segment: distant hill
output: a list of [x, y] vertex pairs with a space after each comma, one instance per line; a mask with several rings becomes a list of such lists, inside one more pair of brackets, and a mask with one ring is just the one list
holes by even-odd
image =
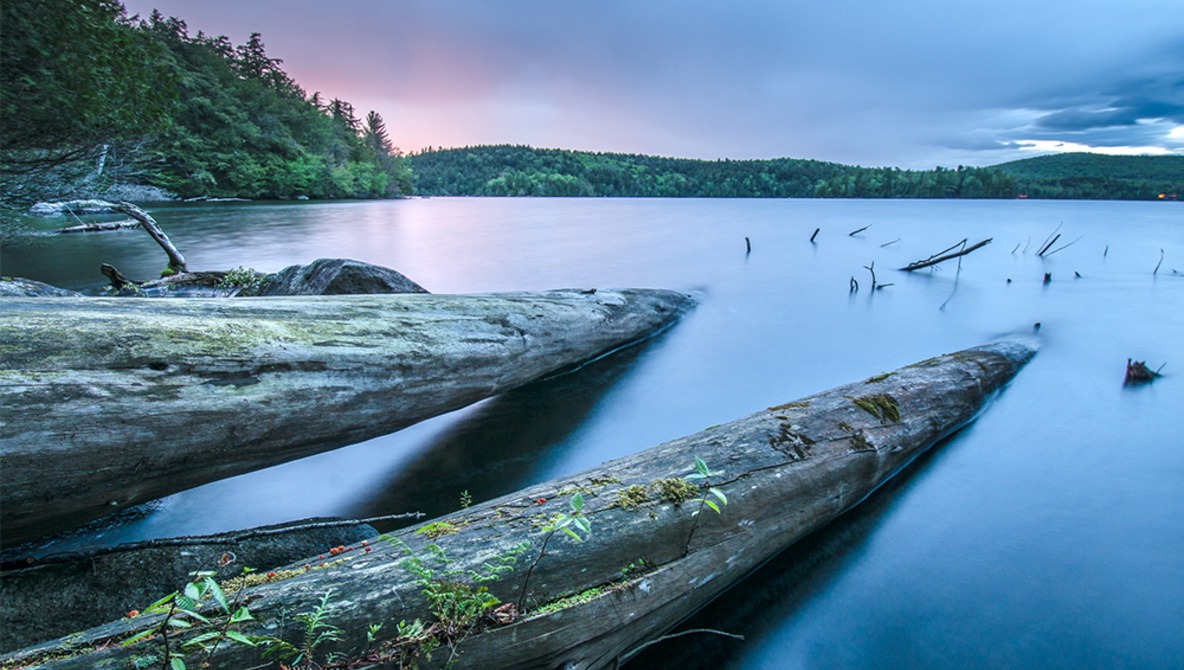
[[868, 168], [804, 159], [740, 160], [701, 160], [535, 148], [524, 146], [498, 145], [421, 152], [410, 158], [416, 193], [427, 195], [521, 196], [728, 197], [941, 198], [1012, 198], [1017, 195], [1013, 178], [999, 170], [983, 168], [936, 169], [931, 171], [901, 170], [897, 168]]
[[1034, 198], [1104, 199], [1124, 199], [1155, 200], [1163, 193], [1165, 199], [1177, 199], [1184, 194], [1184, 156], [1116, 156], [1087, 153], [1063, 153], [1004, 163], [992, 167], [1014, 177], [1019, 194]]

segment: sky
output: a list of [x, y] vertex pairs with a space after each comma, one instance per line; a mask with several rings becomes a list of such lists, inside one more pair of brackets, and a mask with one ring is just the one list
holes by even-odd
[[987, 165], [1059, 151], [1146, 154], [1184, 153], [1184, 29], [1180, 0], [811, 0], [332, 0], [123, 0], [130, 13], [147, 16], [153, 8], [186, 20], [191, 33], [226, 35], [237, 44], [260, 31], [269, 54], [307, 91], [350, 101], [361, 115], [373, 109], [384, 117], [394, 143], [403, 150], [508, 143], [543, 147], [711, 159], [807, 158], [851, 164], [922, 169], [936, 166]]

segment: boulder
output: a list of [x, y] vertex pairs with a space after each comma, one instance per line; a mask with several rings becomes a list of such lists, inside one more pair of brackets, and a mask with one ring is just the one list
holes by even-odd
[[346, 259], [319, 259], [307, 265], [296, 265], [290, 266], [270, 276], [267, 281], [259, 290], [258, 295], [271, 296], [337, 295], [358, 294], [429, 293], [424, 288], [395, 270], [363, 262]]

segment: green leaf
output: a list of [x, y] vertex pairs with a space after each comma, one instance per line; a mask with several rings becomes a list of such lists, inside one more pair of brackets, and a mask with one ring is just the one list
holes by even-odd
[[206, 649], [207, 647], [204, 643], [221, 636], [220, 632], [215, 631], [202, 634], [192, 639], [185, 641], [182, 645], [183, 648], [199, 647]]
[[212, 596], [225, 613], [229, 613], [230, 607], [224, 594], [223, 591], [216, 581], [209, 577], [205, 577], [205, 581], [206, 591], [212, 594]]
[[186, 597], [196, 601], [201, 598], [201, 591], [196, 583], [190, 582], [184, 588], [184, 594]]
[[703, 459], [697, 456], [695, 458], [695, 464], [694, 466], [697, 473], [699, 473], [702, 477], [706, 477], [710, 475], [710, 471], [707, 465]]
[[709, 491], [721, 501], [724, 505], [728, 505], [728, 501], [724, 493], [720, 490], [716, 488], [710, 488]]
[[253, 647], [256, 646], [255, 642], [240, 632], [234, 631], [226, 631], [226, 637], [242, 644]]
[[187, 667], [183, 658], [177, 657], [175, 656], [170, 658], [170, 663], [172, 670], [187, 670]]
[[254, 619], [247, 607], [243, 606], [238, 609], [230, 618], [230, 623], [240, 623], [240, 622]]
[[181, 609], [180, 611], [194, 619], [203, 623], [210, 623], [208, 618], [195, 611], [187, 609]]
[[157, 601], [146, 608], [145, 607], [144, 613], [148, 613], [165, 610], [165, 605], [170, 603], [177, 594], [177, 592], [173, 592]]
[[572, 497], [570, 501], [570, 505], [573, 511], [580, 512], [584, 506], [585, 500], [581, 492], [576, 492]]
[[129, 646], [148, 637], [156, 632], [156, 628], [150, 628], [139, 633], [121, 643], [121, 646]]
[[562, 529], [577, 542], [583, 542], [583, 539], [579, 535], [569, 528], [565, 527]]
[[183, 629], [187, 629], [192, 627], [192, 624], [185, 620], [176, 618], [169, 619], [168, 625], [172, 627]]
[[702, 502], [707, 506], [714, 510], [718, 514], [722, 514], [722, 513], [718, 505], [714, 502], [705, 498]]
[[586, 517], [580, 516], [574, 520], [576, 526], [586, 534], [591, 534], [591, 528], [590, 523]]

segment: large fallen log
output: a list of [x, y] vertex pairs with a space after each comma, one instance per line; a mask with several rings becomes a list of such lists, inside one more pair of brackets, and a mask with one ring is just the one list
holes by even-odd
[[691, 303], [689, 296], [671, 291], [629, 289], [456, 296], [422, 294], [293, 298], [149, 300], [106, 298], [5, 299], [0, 326], [0, 464], [5, 482], [0, 492], [0, 517], [6, 545], [57, 531], [123, 508], [206, 483], [378, 436], [488, 397], [650, 336], [674, 321]]
[[[261, 649], [285, 650], [279, 639], [299, 648], [314, 619], [338, 632], [306, 653], [303, 661], [333, 668], [396, 667], [415, 660], [422, 667], [521, 668], [604, 668], [628, 659], [632, 650], [662, 634], [790, 544], [855, 505], [916, 456], [970, 421], [1036, 351], [1032, 340], [1010, 340], [943, 356], [763, 411], [566, 478], [551, 481], [367, 543], [279, 570], [240, 592], [228, 583], [224, 588], [254, 616], [233, 623], [209, 600], [201, 612], [214, 618], [184, 631], [169, 626], [166, 613], [145, 614], [1, 658], [8, 668], [44, 662], [46, 668], [119, 668], [176, 658], [214, 668], [268, 667]], [[483, 603], [487, 616], [465, 620], [448, 604], [471, 603], [482, 587], [505, 604]], [[210, 655], [185, 642], [230, 629], [253, 645], [221, 642]], [[516, 555], [516, 568], [496, 581], [473, 580]], [[583, 543], [565, 542], [558, 526], [579, 517], [565, 528], [587, 538]], [[706, 479], [689, 480], [697, 457], [711, 470]], [[728, 501], [717, 516], [702, 500], [719, 504]], [[158, 633], [129, 643], [137, 634]], [[429, 661], [424, 652], [439, 643]]]

